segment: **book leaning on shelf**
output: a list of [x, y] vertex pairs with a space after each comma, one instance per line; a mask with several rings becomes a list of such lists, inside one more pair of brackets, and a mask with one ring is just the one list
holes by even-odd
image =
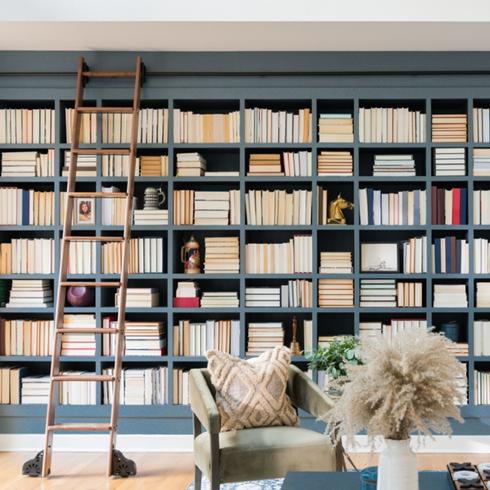
[[172, 373], [173, 379], [173, 384], [172, 403], [182, 405], [189, 405], [189, 372], [187, 369], [179, 368], [174, 368]]
[[296, 235], [285, 243], [246, 243], [246, 273], [273, 273], [277, 274], [286, 273], [312, 273], [312, 239], [311, 235]]
[[55, 110], [46, 108], [38, 109], [16, 109], [12, 108], [10, 109], [0, 109], [0, 144], [53, 144], [55, 141]]
[[53, 149], [49, 149], [44, 152], [34, 151], [1, 152], [1, 171], [0, 175], [3, 177], [44, 177], [54, 176], [54, 170], [55, 158]]
[[45, 192], [13, 187], [0, 188], [0, 225], [21, 225], [50, 226], [54, 225], [54, 192], [49, 191]]
[[179, 320], [178, 325], [173, 325], [173, 356], [204, 356], [208, 350], [218, 350], [229, 353], [235, 356], [240, 356], [240, 325], [239, 320], [208, 320], [204, 322], [192, 322], [188, 320]]
[[312, 195], [311, 191], [305, 190], [293, 190], [291, 193], [284, 190], [249, 190], [245, 196], [245, 200], [247, 223], [253, 225], [311, 225]]
[[475, 319], [473, 323], [474, 335], [474, 356], [490, 356], [490, 320], [479, 320]]
[[21, 403], [21, 392], [22, 394], [22, 399], [25, 395], [22, 393], [23, 379], [26, 375], [28, 371], [28, 367], [10, 366], [0, 366], [0, 379], [1, 383], [0, 396], [0, 404], [14, 404], [16, 405]]
[[0, 243], [0, 274], [50, 274], [54, 273], [55, 266], [54, 253], [54, 239], [41, 239], [12, 239], [10, 243]]

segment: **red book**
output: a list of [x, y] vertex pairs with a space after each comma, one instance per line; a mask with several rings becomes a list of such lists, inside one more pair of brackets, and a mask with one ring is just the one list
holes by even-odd
[[173, 306], [175, 307], [188, 308], [199, 308], [200, 306], [200, 298], [198, 297], [190, 297], [186, 298], [174, 298], [173, 301]]
[[451, 222], [454, 226], [455, 225], [461, 224], [460, 219], [461, 197], [461, 189], [459, 188], [454, 188], [456, 189], [452, 189], [452, 218]]

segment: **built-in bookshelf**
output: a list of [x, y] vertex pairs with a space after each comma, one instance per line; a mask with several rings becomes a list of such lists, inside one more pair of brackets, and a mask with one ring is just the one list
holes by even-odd
[[[341, 88], [337, 85], [272, 87], [266, 81], [264, 87], [231, 86], [225, 90], [204, 86], [190, 89], [152, 86], [143, 89], [142, 106], [167, 116], [165, 137], [138, 145], [138, 157], [151, 156], [162, 165], [161, 175], [135, 177], [136, 208], [141, 209], [146, 187], [160, 187], [166, 196], [163, 206], [168, 212], [168, 222], [133, 226], [134, 239], [160, 239], [148, 246], [157, 247], [159, 258], [155, 263], [134, 262], [128, 287], [150, 289], [158, 295], [158, 306], [127, 308], [127, 321], [161, 323], [164, 355], [125, 355], [124, 365], [139, 387], [149, 375], [155, 388], [166, 388], [166, 393], [153, 394], [141, 404], [122, 404], [122, 432], [191, 432], [190, 407], [172, 401], [185, 401], [186, 370], [207, 365], [204, 356], [181, 355], [191, 350], [174, 344], [179, 325], [224, 325], [222, 345], [247, 357], [250, 324], [282, 324], [284, 344], [291, 344], [291, 323], [296, 316], [300, 347], [334, 335], [359, 334], [359, 324], [389, 324], [393, 321], [424, 321], [438, 329], [452, 320], [459, 324], [459, 341], [468, 345], [468, 355], [460, 356], [468, 372], [468, 404], [461, 409], [467, 418], [490, 418], [490, 410], [475, 393], [477, 373], [490, 371], [490, 356], [475, 347], [474, 323], [489, 319], [490, 307], [476, 307], [476, 282], [490, 282], [488, 243], [490, 233], [482, 211], [480, 224], [475, 224], [474, 191], [490, 191], [490, 175], [485, 177], [485, 151], [489, 144], [474, 141], [473, 108], [490, 108], [490, 100], [480, 88], [478, 98], [470, 88], [447, 88], [443, 97], [425, 87]], [[0, 175], [0, 186], [53, 194], [55, 211], [50, 225], [10, 223], [0, 225], [0, 244], [22, 239], [52, 239], [54, 258], [59, 256], [62, 228], [59, 212], [67, 178], [62, 174], [69, 145], [66, 138], [66, 109], [73, 108], [73, 86], [64, 83], [60, 89], [21, 89], [1, 100], [0, 109], [51, 109], [54, 115], [54, 143], [0, 143], [0, 152], [28, 151], [54, 154], [54, 176], [20, 176]], [[201, 268], [198, 274], [185, 274], [179, 249], [193, 235], [201, 245], [201, 261], [206, 261], [206, 245], [216, 240], [226, 246], [230, 238], [238, 239], [239, 272]], [[0, 417], [10, 432], [42, 432], [45, 404], [9, 405], [0, 405]], [[239, 307], [211, 307], [173, 306], [178, 282], [194, 281], [210, 297], [237, 293]], [[178, 191], [208, 192], [221, 211], [216, 224], [195, 224], [177, 211], [184, 194]], [[361, 306], [361, 286], [364, 280], [389, 280], [409, 298], [416, 291], [417, 301], [406, 300], [386, 306]], [[363, 269], [361, 244], [397, 244], [397, 270], [387, 272]], [[362, 202], [374, 210], [367, 188], [382, 194], [400, 195], [398, 203], [418, 202], [417, 215], [409, 217], [405, 210], [388, 210], [388, 220], [371, 221]], [[96, 339], [95, 356], [62, 357], [63, 368], [102, 374], [112, 367], [113, 357], [104, 353], [101, 339]], [[95, 174], [79, 178], [79, 190], [125, 189], [124, 171], [103, 171], [102, 158], [97, 156]], [[104, 386], [96, 387], [92, 405], [61, 405], [60, 414], [67, 418], [83, 415], [97, 421], [110, 413]], [[115, 290], [97, 291], [92, 307], [66, 309], [68, 314], [93, 314], [98, 326], [116, 315]], [[440, 189], [444, 205], [453, 202], [452, 189], [468, 202], [456, 220], [432, 223], [433, 188]], [[99, 244], [90, 247], [89, 277], [99, 281], [115, 279], [115, 264], [108, 259], [109, 247]], [[35, 355], [1, 355], [0, 366], [23, 366], [27, 376], [48, 374], [50, 357]], [[87, 104], [99, 106], [131, 104], [129, 85], [106, 89], [91, 87]], [[434, 286], [463, 285], [469, 306], [434, 307]], [[54, 309], [50, 306], [41, 308], [0, 308], [0, 319], [47, 322], [52, 319]], [[457, 115], [457, 141], [432, 142], [432, 115]], [[96, 207], [93, 222], [74, 224], [74, 234], [118, 234], [123, 227], [103, 224], [101, 212]], [[177, 176], [177, 155], [197, 152], [198, 169], [206, 161], [206, 171]], [[340, 195], [355, 206], [343, 210], [347, 224], [328, 223], [328, 203]], [[4, 282], [20, 278], [49, 280], [55, 291], [59, 265], [55, 259], [54, 273], [0, 275], [0, 300]], [[107, 129], [98, 119], [93, 127], [96, 142], [87, 147], [122, 147], [122, 143], [103, 144]], [[291, 281], [305, 281], [300, 292], [311, 300], [280, 300], [294, 288]], [[442, 175], [440, 169], [455, 155], [458, 175]], [[448, 273], [440, 254], [442, 248], [457, 254]], [[270, 254], [271, 263], [250, 264], [254, 253]], [[303, 352], [292, 361], [306, 371], [307, 362]], [[261, 288], [268, 288], [264, 295], [277, 306], [261, 306]], [[182, 141], [198, 141], [202, 133], [206, 143], [175, 142], [176, 123]], [[466, 143], [461, 138], [461, 115], [466, 115]], [[411, 262], [402, 255], [406, 249], [418, 257]], [[77, 273], [89, 265], [76, 265], [75, 279], [88, 276]], [[208, 118], [184, 119], [191, 111], [193, 115], [215, 115]], [[474, 154], [480, 161], [478, 175], [473, 172]], [[247, 212], [253, 196], [256, 205], [260, 195], [260, 206]], [[398, 168], [396, 177], [388, 173], [393, 161]], [[209, 132], [201, 128], [205, 120], [213, 121]], [[233, 210], [233, 215], [223, 221], [222, 210]], [[392, 123], [397, 114], [403, 114], [395, 131]], [[345, 289], [340, 298], [334, 293], [339, 284]], [[269, 214], [265, 222], [258, 218], [260, 210]], [[137, 256], [146, 250], [141, 242], [135, 252]], [[451, 119], [439, 116], [438, 125]], [[228, 329], [239, 328], [238, 337]], [[295, 211], [292, 221], [285, 213]], [[304, 251], [295, 256], [294, 247]], [[453, 152], [436, 151], [449, 147]]]

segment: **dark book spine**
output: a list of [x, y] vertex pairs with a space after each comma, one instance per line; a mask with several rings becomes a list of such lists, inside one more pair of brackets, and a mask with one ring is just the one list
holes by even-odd
[[435, 239], [434, 243], [435, 263], [435, 273], [441, 273], [441, 239]]
[[460, 191], [460, 224], [466, 225], [468, 222], [467, 214], [468, 206], [468, 193], [466, 188], [461, 188]]
[[431, 223], [433, 224], [437, 224], [438, 201], [437, 196], [437, 188], [434, 186], [432, 186], [431, 191]]
[[441, 188], [437, 189], [437, 219], [436, 224], [445, 224], [445, 189], [439, 189]]

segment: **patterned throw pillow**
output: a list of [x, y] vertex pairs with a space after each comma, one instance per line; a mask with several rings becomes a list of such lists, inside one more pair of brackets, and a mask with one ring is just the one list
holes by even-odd
[[269, 426], [291, 426], [298, 425], [298, 416], [286, 392], [290, 359], [290, 351], [285, 347], [277, 347], [272, 350], [267, 351], [256, 358], [248, 360], [244, 360], [219, 351], [211, 351], [207, 352], [208, 364], [208, 369], [211, 375], [211, 380], [216, 389], [216, 400], [221, 419], [221, 431], [237, 430], [247, 428]]

